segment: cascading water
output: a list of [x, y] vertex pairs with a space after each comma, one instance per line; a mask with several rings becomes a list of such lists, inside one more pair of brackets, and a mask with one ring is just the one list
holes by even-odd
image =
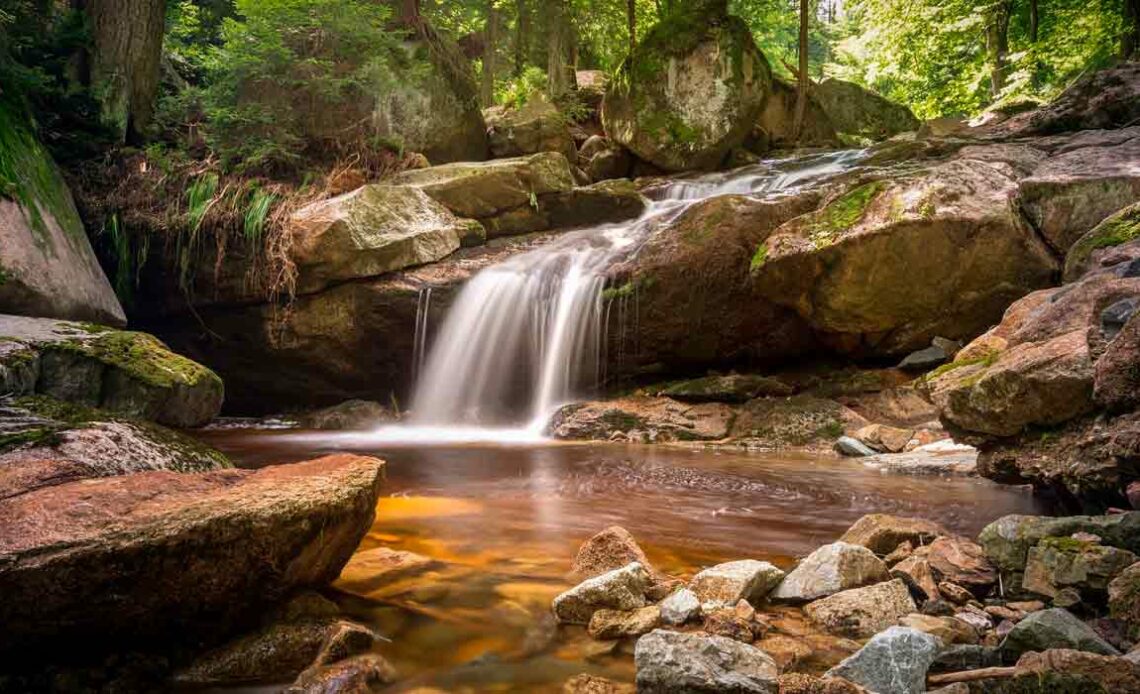
[[421, 296], [416, 328], [415, 370], [418, 376], [408, 424], [381, 432], [391, 437], [424, 440], [531, 440], [539, 437], [554, 410], [599, 381], [605, 358], [605, 270], [618, 260], [635, 251], [654, 229], [669, 223], [694, 203], [719, 195], [738, 194], [761, 196], [782, 193], [850, 169], [861, 157], [863, 151], [843, 151], [780, 161], [673, 182], [655, 191], [655, 199], [638, 219], [626, 223], [599, 226], [566, 233], [541, 248], [518, 255], [478, 273], [463, 287], [428, 351], [426, 347], [430, 293]]

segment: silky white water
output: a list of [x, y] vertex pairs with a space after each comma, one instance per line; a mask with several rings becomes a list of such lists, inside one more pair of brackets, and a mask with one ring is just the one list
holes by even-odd
[[430, 344], [427, 321], [430, 293], [421, 296], [413, 369], [417, 379], [407, 424], [386, 427], [375, 434], [386, 440], [449, 443], [465, 441], [530, 442], [541, 439], [550, 416], [561, 406], [589, 393], [598, 386], [605, 361], [605, 270], [637, 250], [654, 230], [662, 228], [696, 202], [724, 194], [764, 196], [785, 193], [847, 170], [862, 156], [862, 151], [845, 151], [765, 163], [736, 170], [675, 181], [654, 191], [655, 199], [637, 220], [567, 232], [541, 248], [523, 253], [479, 272], [462, 289]]

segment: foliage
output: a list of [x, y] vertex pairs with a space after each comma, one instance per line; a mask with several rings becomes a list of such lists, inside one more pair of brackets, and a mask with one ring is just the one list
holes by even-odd
[[546, 72], [540, 68], [533, 66], [528, 66], [520, 76], [510, 78], [500, 83], [496, 92], [495, 103], [515, 108], [522, 108], [535, 92], [541, 92], [545, 89], [547, 82]]

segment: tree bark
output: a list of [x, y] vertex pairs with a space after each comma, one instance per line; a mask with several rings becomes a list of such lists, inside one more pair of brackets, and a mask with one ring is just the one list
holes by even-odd
[[1121, 57], [1125, 59], [1135, 57], [1140, 46], [1140, 0], [1123, 0], [1124, 28], [1121, 41]]
[[808, 72], [809, 68], [808, 61], [808, 42], [809, 0], [800, 0], [799, 25], [799, 44], [798, 51], [799, 55], [797, 95], [793, 126], [793, 135], [797, 142], [803, 133], [810, 82]]
[[1008, 49], [1008, 31], [1011, 13], [1012, 0], [999, 0], [990, 8], [987, 24], [986, 42], [990, 65], [991, 75], [991, 97], [997, 99], [1005, 85]]
[[574, 88], [572, 55], [574, 55], [573, 39], [569, 24], [564, 0], [546, 0], [546, 18], [548, 30], [548, 92], [551, 99], [558, 99]]
[[113, 129], [121, 142], [141, 140], [146, 127], [151, 123], [159, 84], [163, 37], [165, 29], [165, 0], [89, 0], [80, 6], [88, 17], [91, 29], [91, 41], [87, 59], [89, 87], [100, 106], [100, 120]]
[[516, 0], [516, 25], [514, 51], [514, 76], [519, 77], [525, 69], [529, 54], [530, 16], [526, 0]]
[[1038, 40], [1039, 30], [1039, 9], [1038, 0], [1029, 0], [1029, 38], [1030, 42], [1035, 44]]
[[636, 28], [637, 24], [636, 15], [636, 0], [627, 0], [627, 18], [629, 46], [629, 53], [632, 54], [636, 46]]
[[494, 100], [495, 66], [498, 36], [499, 15], [493, 0], [488, 0], [486, 7], [486, 20], [482, 66], [481, 99], [484, 107], [493, 106]]

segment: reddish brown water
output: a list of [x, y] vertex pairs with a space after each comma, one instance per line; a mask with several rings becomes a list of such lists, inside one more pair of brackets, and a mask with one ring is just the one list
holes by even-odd
[[850, 524], [866, 513], [879, 512], [926, 517], [972, 537], [987, 523], [1004, 514], [1044, 512], [1024, 489], [999, 486], [977, 479], [907, 477], [882, 474], [857, 463], [831, 457], [650, 446], [594, 445], [403, 447], [372, 444], [358, 436], [288, 432], [213, 431], [202, 435], [244, 467], [290, 462], [342, 451], [375, 455], [388, 461], [385, 495], [378, 504], [376, 523], [361, 549], [383, 545], [427, 555], [443, 562], [437, 570], [361, 595], [342, 593], [337, 597], [346, 610], [392, 640], [378, 649], [398, 667], [403, 679], [393, 692], [433, 686], [455, 692], [514, 691], [557, 691], [565, 678], [584, 671], [632, 681], [632, 659], [628, 654], [598, 655], [581, 628], [555, 628], [548, 615], [550, 599], [570, 585], [565, 577], [578, 544], [598, 530], [617, 523], [635, 534], [658, 569], [683, 577], [720, 561], [744, 558], [766, 559], [786, 568], [818, 546], [836, 540]]

